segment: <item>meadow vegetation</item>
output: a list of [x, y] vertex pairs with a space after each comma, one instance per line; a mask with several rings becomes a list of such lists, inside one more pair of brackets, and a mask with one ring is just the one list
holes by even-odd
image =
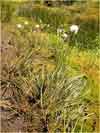
[[[1, 33], [2, 35], [1, 48], [1, 97], [0, 104], [2, 117], [1, 118], [1, 127], [2, 127], [1, 131], [6, 132], [20, 132], [27, 132], [46, 133], [44, 132], [53, 133], [72, 133], [99, 132], [99, 117], [100, 105], [99, 93], [100, 85], [99, 87], [100, 76], [99, 78], [100, 71], [99, 67], [100, 63], [99, 61], [100, 47], [99, 21], [98, 2], [94, 1], [81, 3], [75, 2], [70, 5], [64, 5], [48, 6], [43, 4], [43, 2], [13, 2], [1, 1]], [[71, 33], [70, 28], [71, 25], [78, 26], [77, 34]], [[58, 28], [58, 31], [63, 30], [60, 34], [56, 33]], [[15, 123], [22, 123], [20, 125]], [[3, 116], [6, 114], [6, 117]], [[10, 122], [10, 126], [8, 125]]]

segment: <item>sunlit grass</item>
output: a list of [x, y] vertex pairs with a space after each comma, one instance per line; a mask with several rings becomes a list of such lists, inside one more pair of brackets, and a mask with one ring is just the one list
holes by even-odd
[[[12, 85], [16, 92], [17, 101], [19, 98], [19, 107], [14, 109], [21, 115], [19, 111], [23, 111], [24, 117], [31, 121], [32, 127], [30, 128], [36, 128], [39, 132], [43, 130], [43, 126], [47, 125], [48, 131], [51, 132], [57, 132], [59, 131], [64, 132], [70, 130], [71, 133], [78, 132], [93, 132], [93, 127], [94, 121], [97, 121], [94, 131], [98, 131], [98, 117], [99, 113], [98, 109], [99, 95], [99, 84], [100, 78], [99, 76], [100, 72], [99, 68], [100, 64], [99, 57], [99, 51], [94, 46], [94, 49], [87, 48], [83, 50], [78, 48], [74, 42], [70, 47], [69, 41], [65, 41], [60, 37], [58, 37], [56, 33], [57, 29], [60, 25], [64, 25], [64, 30], [68, 30], [69, 22], [73, 22], [69, 13], [65, 13], [67, 9], [54, 8], [50, 8], [43, 6], [37, 5], [33, 7], [33, 16], [30, 17], [30, 11], [29, 14], [22, 14], [22, 18], [14, 11], [15, 17], [12, 17], [10, 21], [6, 23], [4, 21], [2, 24], [2, 31], [4, 32], [2, 36], [3, 40], [3, 47], [4, 45], [8, 48], [2, 48], [2, 87], [12, 90]], [[0, 102], [0, 106], [9, 107], [9, 103], [2, 100]], [[77, 5], [74, 7], [69, 7], [70, 12], [77, 12], [81, 9], [75, 9]], [[29, 103], [28, 98], [33, 98], [36, 103]], [[97, 41], [92, 43], [98, 43], [98, 35]], [[40, 26], [37, 30], [36, 25]], [[44, 125], [40, 126], [41, 124], [37, 122], [40, 122]], [[26, 20], [29, 23], [25, 24]], [[18, 27], [18, 24], [22, 26]], [[85, 20], [87, 21], [86, 15]], [[82, 47], [84, 47], [83, 42]], [[80, 33], [82, 36], [84, 35]], [[21, 0], [18, 1], [21, 2]], [[98, 11], [92, 11], [97, 12]]]
[[100, 82], [100, 78], [99, 76], [100, 72], [99, 67], [100, 64], [99, 59], [99, 51], [94, 51], [96, 50], [92, 51], [91, 50], [83, 51], [79, 51], [79, 50], [75, 48], [75, 49], [72, 50], [70, 56], [68, 58], [68, 63], [73, 69], [73, 71], [76, 71], [76, 75], [78, 70], [78, 73], [84, 73], [88, 78], [88, 83], [87, 88], [89, 91], [90, 89], [89, 94], [92, 99], [93, 101], [93, 99], [99, 101], [99, 99], [98, 95], [100, 90], [99, 89], [99, 85], [98, 83]]

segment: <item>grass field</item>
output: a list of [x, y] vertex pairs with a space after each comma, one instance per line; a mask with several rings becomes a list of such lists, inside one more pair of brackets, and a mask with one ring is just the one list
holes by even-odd
[[[100, 96], [99, 98], [100, 88], [99, 84], [100, 80], [100, 68], [99, 70], [100, 63], [99, 59], [100, 49], [100, 45], [99, 24], [98, 1], [93, 1], [81, 3], [77, 2], [71, 5], [64, 5], [49, 7], [43, 4], [43, 2], [39, 1], [35, 3], [29, 2], [12, 2], [2, 1], [1, 4], [1, 72], [1, 98], [0, 102], [1, 112], [1, 132], [17, 132], [56, 133], [86, 133], [90, 132], [99, 133], [100, 131], [99, 126]], [[70, 26], [74, 26], [74, 30], [72, 32]]]

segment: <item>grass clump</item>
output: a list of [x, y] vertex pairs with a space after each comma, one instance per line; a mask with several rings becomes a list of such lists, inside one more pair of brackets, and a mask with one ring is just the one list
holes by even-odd
[[[69, 124], [70, 123], [74, 120], [75, 122], [80, 116], [81, 118], [80, 114], [81, 113], [77, 114], [79, 109], [80, 103], [82, 104], [82, 101], [81, 94], [86, 83], [86, 80], [84, 76], [80, 76], [72, 78], [73, 79], [68, 79], [65, 72], [64, 67], [57, 68], [52, 71], [52, 73], [47, 71], [44, 63], [41, 65], [41, 69], [39, 71], [35, 72], [31, 69], [32, 65], [32, 63], [30, 63], [26, 62], [32, 60], [32, 54], [29, 50], [29, 52], [26, 51], [26, 54], [24, 51], [24, 57], [18, 58], [18, 60], [17, 64], [12, 66], [9, 73], [9, 77], [1, 81], [2, 83], [2, 87], [10, 90], [11, 92], [12, 88], [7, 88], [8, 84], [14, 87], [14, 92], [10, 97], [11, 102], [12, 100], [19, 104], [17, 108], [15, 102], [10, 108], [14, 110], [15, 113], [16, 111], [18, 115], [22, 115], [24, 116], [24, 120], [28, 120], [31, 124], [31, 126], [26, 128], [25, 131], [36, 131], [41, 132], [48, 131], [53, 132], [59, 129], [60, 131], [69, 130]], [[5, 101], [5, 98], [6, 90], [5, 93], [3, 93], [2, 97]], [[82, 112], [82, 113], [84, 117], [84, 112]], [[65, 123], [68, 120], [69, 123]], [[70, 130], [74, 130], [73, 127]], [[75, 126], [75, 123], [72, 125]], [[9, 100], [8, 98], [8, 102], [10, 102]], [[69, 108], [69, 112], [68, 110], [67, 108]], [[74, 115], [72, 118], [72, 114]], [[12, 98], [15, 97], [17, 98]]]
[[[33, 33], [28, 32], [22, 32], [20, 29], [14, 30], [18, 32], [13, 33], [13, 37], [14, 41], [10, 40], [10, 45], [14, 48], [19, 49], [17, 55], [16, 53], [15, 58], [7, 59], [9, 60], [8, 64], [2, 64], [2, 80], [1, 78], [2, 89], [1, 106], [5, 109], [10, 108], [13, 112], [12, 119], [16, 118], [21, 116], [27, 123], [27, 127], [23, 127], [25, 128], [21, 131], [42, 132], [46, 131], [51, 132], [57, 132], [58, 130], [62, 132], [65, 131], [78, 131], [82, 130], [79, 123], [84, 121], [87, 117], [85, 119], [84, 109], [87, 103], [84, 101], [84, 97], [82, 97], [84, 88], [86, 85], [86, 76], [82, 75], [71, 78], [67, 77], [66, 64], [65, 65], [66, 58], [65, 54], [67, 46], [63, 44], [62, 40], [57, 39], [57, 37], [50, 34], [44, 33], [39, 32], [37, 35]], [[10, 94], [9, 99], [7, 95], [7, 90]], [[3, 102], [3, 100], [7, 100], [7, 103]], [[11, 31], [10, 36], [12, 33], [12, 29], [10, 28]], [[17, 44], [15, 46], [14, 40]], [[82, 107], [82, 111], [78, 111], [81, 109]], [[20, 43], [20, 48], [18, 47]], [[48, 70], [48, 65], [50, 66]], [[53, 69], [50, 67], [53, 66]], [[86, 127], [84, 130], [87, 130]], [[6, 107], [4, 106], [6, 103]], [[45, 36], [45, 41], [44, 39]], [[94, 114], [89, 114], [92, 115]]]

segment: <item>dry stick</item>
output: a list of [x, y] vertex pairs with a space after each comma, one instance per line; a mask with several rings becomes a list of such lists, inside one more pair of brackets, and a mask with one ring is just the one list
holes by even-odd
[[44, 76], [44, 64], [42, 67], [42, 80], [41, 93], [41, 108], [43, 108], [43, 86], [45, 77]]
[[2, 95], [0, 96], [3, 97], [4, 96], [7, 90], [7, 88], [5, 88]]

